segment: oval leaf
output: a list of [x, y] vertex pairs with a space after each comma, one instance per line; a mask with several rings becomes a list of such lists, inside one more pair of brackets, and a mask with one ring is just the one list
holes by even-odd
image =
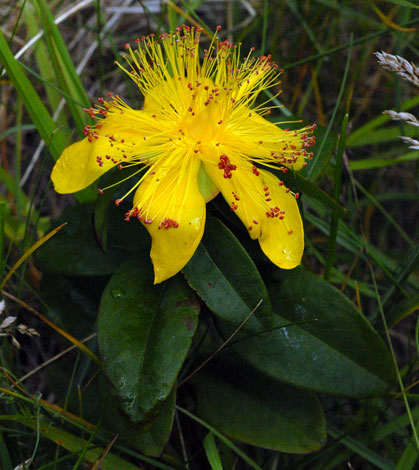
[[321, 448], [326, 441], [326, 429], [324, 416], [319, 402], [314, 394], [281, 383], [265, 376], [257, 371], [234, 364], [222, 364], [218, 361], [205, 368], [191, 380], [197, 391], [197, 412], [199, 416], [227, 436], [260, 447], [290, 453], [307, 453]]
[[288, 273], [282, 283], [279, 294], [274, 296], [277, 286], [271, 288], [274, 311], [281, 315], [274, 315], [274, 332], [266, 338], [251, 337], [243, 338], [233, 346], [238, 354], [258, 369], [275, 378], [300, 387], [320, 392], [355, 397], [375, 396], [386, 391], [394, 379], [394, 370], [390, 354], [382, 340], [352, 303], [339, 291], [322, 279], [304, 270], [299, 269]]
[[151, 263], [140, 262], [133, 256], [122, 264], [119, 270], [113, 275], [102, 296], [99, 310], [98, 329], [98, 343], [106, 374], [112, 386], [111, 393], [118, 399], [122, 411], [134, 422], [141, 422], [146, 426], [156, 417], [172, 389], [179, 371], [189, 348], [197, 325], [199, 306], [193, 293], [181, 278], [173, 278], [163, 284], [153, 286], [153, 275]]
[[216, 218], [208, 217], [205, 229], [205, 233], [202, 241], [192, 258], [182, 271], [193, 289], [197, 292], [214, 314], [235, 325], [241, 324], [262, 299], [262, 302], [243, 327], [246, 331], [259, 332], [266, 327], [270, 328], [272, 324], [272, 312], [270, 300], [264, 283], [254, 263], [240, 243], [228, 228]]
[[109, 250], [106, 254], [99, 246], [94, 237], [92, 222], [93, 205], [85, 204], [70, 208], [64, 212], [58, 222], [69, 222], [57, 235], [49, 240], [37, 250], [35, 257], [36, 263], [42, 271], [73, 276], [101, 276], [113, 273], [128, 254], [133, 250], [142, 251], [144, 259], [148, 258], [149, 244], [149, 238], [140, 223], [127, 223], [123, 221], [123, 209], [113, 207], [110, 215], [113, 229], [109, 235]]

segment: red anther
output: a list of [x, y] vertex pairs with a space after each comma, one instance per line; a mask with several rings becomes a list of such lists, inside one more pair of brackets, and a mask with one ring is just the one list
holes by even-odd
[[253, 175], [254, 173], [256, 176], [260, 176], [258, 175], [260, 174], [256, 166], [253, 165], [252, 168]]
[[284, 218], [283, 214], [282, 216], [281, 214], [278, 218], [281, 220], [285, 219]]
[[161, 221], [158, 227], [158, 229], [164, 228], [167, 229], [172, 228], [176, 228], [178, 227], [178, 223], [174, 220], [166, 217], [166, 218]]
[[156, 118], [156, 115], [154, 114], [153, 113], [152, 118]]
[[91, 126], [90, 125], [86, 125], [83, 130], [83, 135], [87, 136], [88, 135], [89, 135], [91, 130]]
[[267, 191], [268, 191], [269, 188], [266, 186], [264, 188], [265, 193]]
[[265, 199], [267, 202], [271, 201], [271, 198], [267, 198]]
[[190, 112], [192, 112], [192, 107], [189, 107], [188, 110]]
[[257, 220], [253, 219], [253, 223], [257, 225], [259, 222]]
[[113, 97], [113, 92], [109, 91], [111, 92], [108, 92], [108, 97]]
[[284, 73], [284, 69], [280, 68], [282, 69], [279, 69], [279, 73]]
[[115, 205], [118, 206], [119, 206], [122, 201], [122, 199], [116, 199], [115, 201]]
[[217, 31], [220, 31], [222, 28], [219, 24], [216, 28]]
[[250, 225], [249, 227], [248, 225], [248, 230], [251, 231], [253, 227]]
[[99, 188], [98, 189], [98, 192], [101, 196], [104, 192], [103, 189]]
[[196, 149], [195, 148], [194, 153], [198, 153], [200, 151]]
[[281, 181], [279, 181], [279, 186], [283, 186], [285, 184]]
[[217, 125], [218, 124], [219, 125], [221, 125], [223, 121], [222, 120], [218, 121]]
[[257, 143], [262, 144], [263, 144], [263, 140], [262, 142], [261, 140]]
[[253, 52], [255, 51], [255, 47], [253, 45], [250, 50]]
[[135, 40], [137, 44], [140, 42], [140, 38], [136, 38], [136, 40]]
[[298, 192], [296, 193], [295, 194], [295, 198], [298, 199], [299, 197], [300, 196]]
[[100, 97], [96, 100], [100, 103], [104, 103], [104, 98], [102, 97]]
[[123, 166], [120, 164], [117, 166], [118, 170], [122, 170]]
[[293, 232], [293, 230], [289, 230], [288, 233], [290, 236]]
[[124, 46], [125, 49], [129, 49], [130, 48], [130, 44], [129, 43], [125, 43]]

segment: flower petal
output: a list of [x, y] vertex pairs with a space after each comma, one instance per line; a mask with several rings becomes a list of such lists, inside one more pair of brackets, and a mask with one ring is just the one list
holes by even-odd
[[270, 189], [270, 195], [280, 209], [285, 212], [284, 219], [279, 220], [279, 217], [268, 218], [263, 227], [259, 242], [263, 251], [270, 260], [279, 267], [283, 269], [292, 269], [300, 264], [304, 249], [304, 235], [303, 226], [297, 202], [294, 195], [286, 189], [284, 185], [280, 185], [280, 180], [270, 173], [262, 170], [261, 172]]
[[245, 107], [239, 107], [234, 109], [230, 121], [230, 123], [226, 130], [226, 137], [223, 139], [243, 155], [247, 156], [264, 165], [273, 167], [279, 164], [291, 168], [296, 171], [300, 170], [305, 164], [307, 153], [305, 148], [313, 144], [309, 135], [312, 131], [312, 126], [296, 130], [286, 130], [279, 127], [250, 109]]
[[154, 283], [159, 283], [171, 277], [183, 268], [193, 255], [202, 237], [205, 224], [205, 201], [199, 190], [197, 177], [200, 165], [199, 159], [186, 157], [181, 166], [171, 167], [164, 167], [164, 163], [154, 166], [141, 183], [134, 197], [134, 212], [144, 224], [152, 238], [152, 245], [150, 255], [153, 263], [155, 276]]
[[[91, 142], [86, 138], [81, 141], [75, 143], [65, 149], [53, 168], [51, 176], [55, 190], [59, 193], [72, 193], [83, 189], [88, 186], [104, 173], [114, 166], [113, 162], [105, 157], [111, 150], [110, 144], [107, 138], [100, 137]], [[102, 166], [101, 167], [95, 157], [102, 156]]]
[[[119, 113], [112, 112], [96, 127], [89, 131], [90, 135], [81, 141], [75, 143], [65, 149], [57, 161], [52, 171], [51, 177], [55, 190], [59, 193], [72, 193], [83, 189], [88, 186], [108, 170], [126, 159], [129, 161], [132, 151], [127, 151], [129, 157], [125, 156], [123, 140], [136, 141], [139, 137], [139, 133], [133, 125], [123, 124]], [[130, 110], [140, 116], [142, 111]]]
[[90, 135], [81, 141], [75, 143], [65, 149], [53, 168], [51, 177], [56, 191], [60, 193], [69, 193], [76, 192], [88, 186], [107, 171], [120, 163], [128, 162], [139, 159], [139, 152], [146, 154], [150, 147], [145, 139], [151, 134], [157, 130], [161, 133], [161, 129], [149, 113], [132, 109], [127, 106], [112, 102], [108, 103], [107, 116], [98, 123], [96, 128], [87, 131]]
[[285, 269], [290, 269], [295, 267], [300, 263], [304, 247], [303, 227], [295, 197], [276, 176], [267, 171], [256, 168], [247, 161], [236, 156], [232, 162], [237, 168], [231, 172], [231, 177], [225, 177], [225, 171], [217, 165], [208, 162], [204, 163], [205, 170], [221, 191], [232, 210], [236, 213], [248, 230], [251, 238], [258, 239], [262, 249], [271, 261], [279, 267]]

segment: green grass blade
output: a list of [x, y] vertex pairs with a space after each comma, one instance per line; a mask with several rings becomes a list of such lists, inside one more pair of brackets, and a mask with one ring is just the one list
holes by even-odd
[[24, 131], [37, 129], [36, 128], [33, 124], [21, 124], [23, 125], [14, 126], [10, 127], [4, 131], [0, 133], [0, 142], [10, 135], [14, 133]]
[[344, 445], [359, 455], [364, 459], [370, 462], [378, 468], [382, 470], [396, 470], [394, 463], [382, 457], [376, 453], [371, 450], [360, 442], [349, 436], [342, 436], [341, 432], [332, 426], [330, 424], [328, 427], [328, 434], [335, 439], [337, 439]]
[[[401, 156], [393, 158], [367, 158], [359, 160], [351, 161], [349, 162], [349, 166], [351, 170], [355, 171], [360, 170], [366, 170], [376, 168], [380, 168], [410, 161], [415, 161], [419, 159], [419, 151], [413, 151]], [[400, 143], [401, 146], [405, 144]]]
[[[352, 50], [352, 37], [351, 37], [344, 73], [342, 80], [341, 85], [334, 109], [328, 125], [320, 147], [317, 152], [317, 156], [321, 155], [323, 149], [333, 124], [342, 98], [346, 83], [348, 74]], [[307, 177], [309, 180], [314, 167], [314, 164], [309, 169], [307, 173]]]
[[204, 449], [212, 470], [223, 470], [223, 468], [219, 453], [216, 444], [214, 436], [210, 431], [204, 439], [203, 443], [204, 445]]
[[67, 143], [67, 139], [60, 132], [56, 132], [56, 126], [42, 101], [18, 63], [14, 58], [2, 32], [0, 30], [0, 59], [25, 106], [42, 139], [49, 150], [54, 159], [57, 160]]
[[[319, 59], [324, 57], [328, 57], [349, 48], [351, 42], [349, 42], [336, 47], [325, 51], [321, 53], [315, 54], [306, 58], [296, 61], [284, 66], [283, 69], [286, 70], [297, 67], [306, 63], [313, 62]], [[380, 30], [363, 36], [359, 38], [353, 40], [352, 44], [353, 46], [358, 45], [385, 34], [392, 32], [392, 28], [385, 28]], [[404, 23], [402, 23], [401, 26], [412, 26], [419, 23], [419, 18], [417, 18]]]
[[[89, 107], [90, 104], [85, 91], [66, 46], [52, 15], [46, 0], [35, 0], [35, 5], [37, 13], [45, 33], [45, 39], [48, 49], [52, 65], [55, 71], [59, 83], [62, 89], [85, 107]], [[88, 121], [82, 107], [75, 105], [73, 101], [66, 99], [67, 105], [74, 120], [77, 129], [80, 135], [84, 127]]]
[[1, 279], [3, 275], [3, 271], [5, 267], [5, 259], [3, 255], [4, 245], [4, 233], [6, 210], [6, 206], [4, 202], [0, 202], [0, 277]]
[[386, 2], [391, 3], [402, 6], [419, 9], [419, 7], [418, 5], [406, 0], [385, 0]]
[[221, 441], [246, 462], [255, 470], [262, 470], [262, 468], [235, 445], [233, 442], [207, 423], [191, 413], [187, 410], [179, 406], [176, 406], [177, 409], [195, 421], [203, 426], [220, 439]]
[[[382, 306], [383, 306], [395, 295], [398, 290], [397, 285], [404, 284], [408, 278], [415, 268], [416, 268], [419, 261], [419, 246], [416, 246], [409, 255], [408, 255], [404, 264], [400, 266], [399, 270], [396, 275], [396, 279], [397, 283], [388, 288], [381, 302]], [[371, 316], [370, 320], [372, 321], [376, 319], [380, 309], [376, 309]]]
[[[336, 158], [334, 186], [334, 198], [337, 203], [339, 203], [341, 187], [343, 160], [343, 155], [345, 147], [346, 134], [347, 130], [349, 116], [346, 113], [342, 123]], [[336, 250], [336, 239], [338, 226], [339, 216], [338, 212], [335, 209], [332, 214], [331, 226], [330, 230], [328, 254], [326, 263], [326, 267], [324, 275], [325, 280], [329, 281], [334, 261]]]
[[[369, 136], [374, 135], [373, 131], [386, 123], [391, 120], [390, 116], [383, 114], [381, 114], [355, 130], [349, 135], [347, 139], [347, 143], [348, 147], [351, 147], [359, 145], [364, 145], [363, 141], [369, 143]], [[407, 100], [401, 104], [400, 111], [407, 111], [419, 104], [419, 95], [414, 97]]]
[[412, 470], [418, 467], [414, 467], [418, 459], [419, 454], [418, 453], [418, 449], [416, 445], [412, 439], [408, 444], [401, 456], [397, 464], [397, 470]]
[[[18, 61], [14, 57], [1, 30], [0, 31], [0, 60], [5, 68], [10, 79], [17, 91], [32, 121], [54, 160], [58, 159], [64, 149], [68, 144], [68, 140], [57, 127], [43, 102], [27, 77]], [[91, 187], [77, 193], [76, 197], [79, 202], [87, 201], [95, 199], [97, 195], [96, 191]], [[3, 181], [8, 176], [4, 170], [0, 168], [1, 173], [0, 178]]]
[[0, 468], [3, 470], [13, 470], [13, 468], [10, 456], [8, 452], [8, 451], [4, 437], [2, 432], [0, 432]]
[[416, 247], [413, 241], [396, 221], [384, 208], [377, 200], [374, 196], [367, 191], [359, 182], [355, 180], [355, 185], [367, 198], [383, 215], [390, 223], [400, 234], [410, 246], [412, 248]]

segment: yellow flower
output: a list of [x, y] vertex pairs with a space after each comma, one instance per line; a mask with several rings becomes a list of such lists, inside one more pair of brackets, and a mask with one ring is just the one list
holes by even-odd
[[134, 217], [143, 223], [152, 237], [151, 257], [154, 265], [155, 283], [161, 282], [180, 271], [193, 255], [203, 235], [206, 212], [205, 204], [220, 191], [246, 227], [252, 239], [258, 239], [262, 249], [271, 261], [283, 269], [292, 269], [300, 263], [304, 246], [303, 228], [295, 197], [276, 176], [260, 167], [287, 170], [287, 166], [299, 170], [311, 156], [306, 150], [315, 140], [310, 136], [314, 125], [298, 130], [284, 130], [262, 117], [271, 110], [264, 104], [256, 106], [255, 101], [260, 91], [278, 85], [279, 70], [268, 57], [252, 58], [252, 50], [244, 59], [240, 59], [240, 48], [227, 41], [220, 42], [216, 33], [200, 61], [199, 44], [201, 30], [182, 26], [174, 34], [163, 34], [158, 41], [151, 35], [136, 40], [138, 47], [133, 49], [126, 43], [128, 68], [118, 64], [135, 82], [144, 98], [144, 107], [140, 110], [132, 109], [118, 96], [110, 93], [108, 102], [100, 98], [97, 105], [86, 110], [97, 122], [95, 126], [85, 128], [86, 138], [66, 148], [54, 167], [51, 177], [57, 193], [71, 193], [83, 189], [111, 168], [139, 165], [139, 179], [124, 197], [116, 201], [117, 205], [135, 189], [133, 207], [125, 215], [127, 220]]

